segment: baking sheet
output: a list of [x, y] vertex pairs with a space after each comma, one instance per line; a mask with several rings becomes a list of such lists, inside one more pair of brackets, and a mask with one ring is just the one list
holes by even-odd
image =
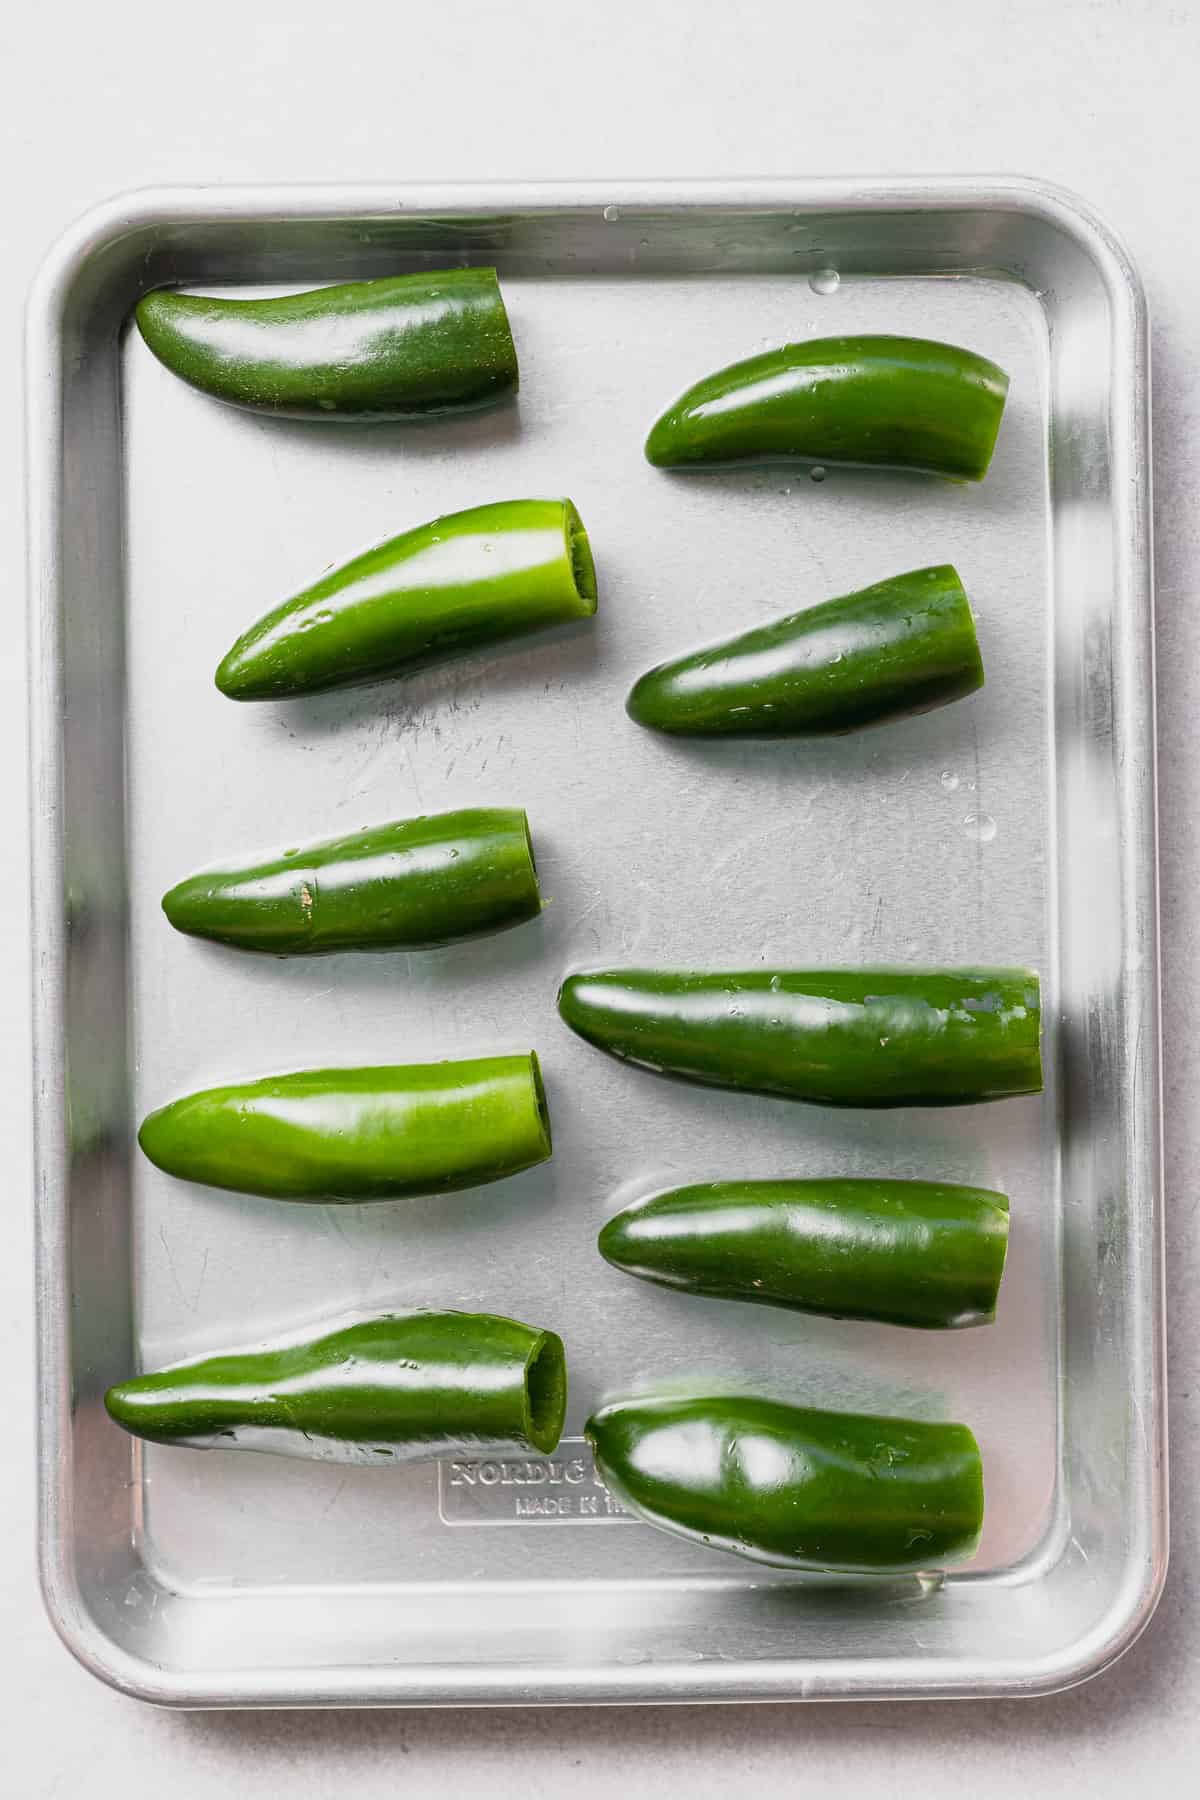
[[[122, 794], [96, 784], [95, 812], [120, 824], [120, 869], [68, 872], [96, 949], [107, 882], [125, 941], [123, 1047], [97, 1079], [94, 1021], [78, 1033], [76, 1116], [92, 1115], [131, 1285], [110, 1279], [98, 1300], [117, 1315], [79, 1395], [99, 1480], [124, 1465], [128, 1555], [101, 1583], [102, 1638], [156, 1668], [126, 1684], [174, 1700], [688, 1697], [701, 1693], [972, 1691], [1036, 1684], [1049, 1639], [1048, 1583], [1084, 1545], [1088, 1504], [1072, 1485], [1064, 1346], [1073, 1282], [1091, 1310], [1099, 1241], [1118, 1262], [1125, 1334], [1110, 1346], [1128, 1384], [1154, 1345], [1156, 1192], [1113, 1163], [1109, 1207], [1080, 1160], [1114, 1131], [1123, 1156], [1154, 1156], [1155, 1096], [1120, 1080], [1129, 986], [1156, 1031], [1152, 903], [1132, 968], [1124, 935], [1153, 880], [1118, 764], [1071, 709], [1098, 691], [1110, 738], [1132, 704], [1143, 779], [1153, 777], [1146, 661], [1104, 659], [1088, 631], [1106, 525], [1117, 552], [1144, 497], [1116, 488], [1083, 402], [1112, 425], [1112, 393], [1138, 373], [1109, 359], [1090, 391], [1060, 392], [1072, 345], [1043, 286], [994, 265], [956, 219], [942, 215], [963, 266], [948, 270], [914, 235], [889, 259], [889, 222], [797, 205], [770, 211], [685, 210], [692, 237], [647, 202], [546, 213], [526, 246], [497, 254], [523, 371], [519, 406], [417, 428], [320, 428], [246, 416], [186, 389], [126, 332], [112, 367], [121, 433], [69, 439], [81, 465], [110, 450], [121, 545], [110, 615], [121, 646], [119, 685], [93, 682], [99, 731], [121, 747]], [[376, 1472], [113, 1443], [97, 1396], [120, 1373], [347, 1312], [424, 1304], [506, 1312], [561, 1331], [569, 1348], [571, 1438], [599, 1401], [669, 1382], [761, 1392], [802, 1403], [967, 1420], [984, 1449], [988, 1522], [970, 1572], [845, 1607], [830, 1591], [714, 1556], [603, 1512], [518, 1512], [521, 1481], [486, 1479], [487, 1503], [463, 1507], [448, 1462]], [[1044, 977], [1048, 1087], [1042, 1097], [951, 1111], [847, 1113], [670, 1084], [600, 1057], [557, 1022], [554, 991], [569, 968], [626, 962], [690, 966], [1028, 962]], [[619, 1276], [595, 1254], [596, 1229], [623, 1202], [656, 1186], [717, 1178], [871, 1173], [976, 1182], [1012, 1195], [1012, 1243], [996, 1325], [950, 1338], [677, 1296]], [[368, 1207], [293, 1207], [176, 1184], [124, 1147], [146, 1109], [207, 1083], [319, 1063], [419, 1060], [533, 1046], [541, 1055], [556, 1138], [552, 1163], [473, 1193]], [[276, 705], [233, 706], [212, 687], [211, 670], [245, 623], [335, 561], [436, 514], [492, 499], [567, 493], [589, 529], [601, 588], [597, 620], [382, 687]], [[971, 346], [1009, 369], [1011, 394], [991, 473], [981, 487], [843, 472], [665, 476], [640, 456], [648, 422], [698, 374], [788, 338], [860, 331], [912, 332]], [[540, 921], [495, 939], [421, 955], [262, 960], [174, 935], [157, 905], [165, 887], [205, 862], [463, 804], [526, 805], [547, 906]], [[622, 711], [627, 687], [653, 661], [905, 569], [947, 560], [957, 564], [978, 617], [986, 690], [940, 712], [826, 744], [687, 744], [641, 732]], [[1117, 1576], [1123, 1426], [1099, 1391], [1110, 1442], [1081, 1447], [1111, 1478], [1088, 1493]], [[454, 260], [468, 236], [523, 214], [492, 206], [461, 224], [425, 224], [419, 258]], [[1090, 978], [1114, 1070], [1071, 1049]], [[232, 273], [195, 230], [184, 279], [211, 290]], [[240, 253], [238, 292], [267, 291], [269, 223], [258, 248]], [[1142, 1441], [1143, 1523], [1155, 1539], [1159, 1514], [1152, 1439]], [[355, 272], [346, 209], [326, 259], [330, 275]], [[1062, 930], [1096, 947], [1083, 974], [1059, 966]], [[1075, 445], [1077, 492], [1063, 493], [1064, 454]], [[1116, 576], [1145, 585], [1149, 569], [1117, 559]], [[1084, 550], [1080, 508], [1104, 514]], [[1119, 877], [1085, 880], [1089, 853]], [[1027, 195], [1027, 240], [1043, 202]]]

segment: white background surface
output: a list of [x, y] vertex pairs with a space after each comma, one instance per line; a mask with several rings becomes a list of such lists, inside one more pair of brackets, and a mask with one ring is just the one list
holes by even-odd
[[[1165, 0], [925, 0], [917, 10], [859, 0], [816, 6], [642, 0], [636, 5], [442, 0], [432, 7], [243, 3], [236, 6], [9, 9], [1, 27], [4, 284], [0, 285], [0, 568], [9, 628], [0, 641], [0, 808], [10, 879], [1, 885], [0, 1137], [9, 1174], [5, 1253], [0, 1258], [0, 1358], [8, 1418], [0, 1476], [0, 1717], [6, 1722], [2, 1791], [21, 1798], [169, 1791], [178, 1800], [232, 1791], [242, 1796], [523, 1795], [646, 1794], [666, 1781], [693, 1796], [815, 1792], [834, 1779], [861, 1796], [1116, 1792], [1148, 1779], [1157, 1794], [1192, 1791], [1200, 1745], [1200, 1635], [1195, 1568], [1200, 1545], [1200, 1431], [1194, 1173], [1200, 1159], [1197, 959], [1191, 953], [1200, 843], [1194, 821], [1200, 742], [1195, 728], [1200, 397], [1193, 346], [1200, 318], [1200, 239], [1195, 226], [1195, 181], [1200, 162], [1200, 13]], [[191, 181], [928, 172], [1028, 172], [1076, 188], [1123, 234], [1145, 278], [1154, 322], [1156, 487], [1174, 1550], [1166, 1594], [1151, 1630], [1115, 1670], [1074, 1694], [1025, 1703], [466, 1714], [164, 1715], [110, 1693], [74, 1665], [44, 1622], [33, 1576], [30, 1221], [19, 335], [21, 305], [36, 263], [65, 223], [94, 202], [131, 185]]]

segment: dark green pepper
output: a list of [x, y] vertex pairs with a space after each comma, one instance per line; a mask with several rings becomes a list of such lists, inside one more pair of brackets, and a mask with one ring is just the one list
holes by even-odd
[[141, 1126], [138, 1143], [151, 1161], [170, 1175], [220, 1188], [276, 1198], [307, 1201], [371, 1201], [454, 1191], [504, 1178], [546, 1160], [551, 1154], [550, 1121], [535, 1053], [466, 1061], [307, 1071], [197, 1092], [150, 1113]]
[[1005, 1195], [972, 1187], [888, 1179], [724, 1181], [665, 1191], [615, 1215], [600, 1232], [598, 1250], [613, 1266], [657, 1284], [695, 1294], [771, 1304], [799, 1311], [928, 1328], [967, 1327], [992, 1321], [1007, 1250], [1009, 1207]]
[[812, 340], [775, 349], [722, 369], [693, 385], [655, 424], [646, 443], [647, 460], [660, 467], [722, 467], [747, 462], [794, 461], [821, 465], [902, 469], [966, 480], [982, 480], [991, 459], [1007, 394], [1008, 377], [998, 366], [975, 353], [937, 342], [900, 336], [874, 335]]
[[243, 300], [153, 291], [138, 303], [135, 317], [144, 341], [163, 364], [193, 386], [217, 398], [261, 412], [302, 419], [373, 420], [415, 418], [484, 406], [516, 392], [519, 366], [494, 268], [464, 268], [340, 284], [279, 298]]
[[380, 826], [282, 853], [246, 867], [214, 870], [191, 877], [169, 891], [161, 904], [176, 929], [238, 947], [281, 955], [363, 950], [427, 948], [500, 930], [536, 917], [541, 904], [526, 814], [521, 809], [469, 809]]
[[945, 565], [910, 572], [751, 630], [717, 646], [655, 667], [638, 681], [628, 697], [627, 710], [641, 724], [669, 733], [773, 736], [845, 733], [890, 717], [926, 711], [982, 688], [984, 676], [971, 610], [955, 569]]
[[572, 975], [561, 987], [558, 1006], [565, 1023], [596, 1046], [638, 1066], [695, 1081], [833, 1105], [868, 1107], [964, 1104], [1041, 1091], [1040, 997], [1038, 976], [1025, 969], [753, 971], [710, 974], [632, 969]]
[[216, 686], [230, 698], [241, 700], [278, 699], [405, 674], [447, 656], [595, 614], [597, 601], [595, 573], [585, 528], [570, 500], [526, 500], [489, 504], [439, 518], [365, 552], [274, 609], [239, 638], [217, 669]]
[[514, 1442], [547, 1454], [559, 1443], [565, 1410], [567, 1386], [563, 1346], [557, 1335], [503, 1317], [450, 1311], [417, 1311], [369, 1319], [302, 1341], [211, 1356], [135, 1377], [109, 1388], [104, 1400], [110, 1416], [125, 1429], [153, 1442], [193, 1447], [260, 1450], [320, 1460], [377, 1463], [391, 1457], [414, 1459], [454, 1448]]
[[926, 1570], [973, 1555], [983, 1524], [983, 1485], [979, 1447], [967, 1426], [816, 1411], [749, 1397], [653, 1398], [605, 1406], [585, 1426], [602, 1478], [618, 1498], [645, 1520], [677, 1535], [774, 1566], [834, 1573], [902, 1573]]

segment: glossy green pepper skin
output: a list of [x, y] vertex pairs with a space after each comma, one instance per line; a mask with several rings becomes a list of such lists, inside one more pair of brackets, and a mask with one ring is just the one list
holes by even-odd
[[536, 1054], [527, 1054], [454, 1062], [308, 1071], [207, 1090], [179, 1099], [147, 1115], [138, 1134], [142, 1150], [156, 1166], [175, 1177], [235, 1191], [296, 1201], [373, 1201], [455, 1191], [501, 1179], [548, 1159], [552, 1152], [550, 1125]]
[[661, 1192], [617, 1214], [602, 1228], [597, 1245], [602, 1256], [615, 1267], [659, 1285], [699, 1295], [769, 1304], [798, 1311], [925, 1328], [960, 1328], [992, 1321], [1007, 1251], [1009, 1206], [1004, 1194], [965, 1186], [887, 1179], [724, 1181]]
[[628, 697], [627, 711], [638, 723], [664, 732], [690, 735], [797, 736], [845, 733], [895, 717], [926, 711], [982, 688], [984, 675], [970, 606], [955, 569], [945, 565], [910, 572], [751, 630], [712, 648], [660, 665], [639, 679]]
[[168, 892], [161, 903], [170, 922], [180, 931], [240, 948], [282, 955], [316, 954], [358, 950], [424, 949], [499, 931], [536, 917], [541, 905], [527, 818], [521, 809], [470, 809], [383, 825], [278, 854], [245, 867], [213, 869], [184, 880]]
[[983, 1485], [979, 1447], [967, 1426], [816, 1411], [749, 1397], [651, 1398], [605, 1406], [585, 1426], [602, 1478], [618, 1498], [646, 1521], [687, 1539], [777, 1567], [827, 1572], [894, 1574], [927, 1570], [973, 1555], [983, 1524]]
[[273, 700], [390, 678], [479, 647], [593, 615], [597, 604], [595, 573], [586, 531], [571, 501], [526, 499], [489, 504], [439, 518], [365, 552], [275, 608], [237, 640], [216, 671], [216, 686], [231, 699]]
[[655, 466], [677, 468], [721, 467], [750, 462], [794, 462], [833, 466], [897, 469], [974, 481], [983, 479], [991, 460], [1008, 389], [1008, 377], [997, 365], [970, 351], [923, 339], [875, 335], [812, 340], [775, 349], [729, 366], [696, 383], [656, 422], [646, 442], [646, 457]]
[[127, 1431], [154, 1442], [192, 1447], [258, 1450], [317, 1460], [378, 1463], [387, 1458], [417, 1459], [453, 1448], [512, 1442], [549, 1453], [561, 1437], [567, 1388], [563, 1345], [557, 1335], [503, 1317], [450, 1311], [417, 1311], [362, 1320], [311, 1339], [211, 1356], [135, 1377], [109, 1388], [104, 1400], [110, 1416]]
[[559, 1012], [566, 1023], [592, 1044], [630, 1063], [689, 1080], [837, 1106], [878, 1107], [964, 1104], [1041, 1091], [1040, 993], [1037, 975], [1025, 969], [753, 971], [715, 974], [633, 969], [571, 975], [559, 991]]
[[176, 375], [211, 396], [255, 411], [298, 419], [363, 421], [418, 418], [485, 406], [516, 392], [519, 365], [494, 268], [466, 268], [340, 284], [278, 298], [239, 300], [153, 290], [138, 303], [135, 314], [140, 333], [153, 354]]

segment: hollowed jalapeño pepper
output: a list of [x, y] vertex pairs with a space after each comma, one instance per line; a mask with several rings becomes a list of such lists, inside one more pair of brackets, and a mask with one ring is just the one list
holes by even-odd
[[135, 318], [144, 341], [164, 365], [193, 386], [213, 396], [256, 411], [296, 418], [358, 420], [416, 418], [487, 405], [517, 391], [519, 366], [494, 268], [468, 268], [396, 276], [326, 287], [285, 297], [242, 300], [155, 290], [138, 302]]
[[869, 1107], [963, 1104], [1041, 1091], [1039, 981], [1027, 969], [752, 971], [715, 974], [632, 969], [576, 974], [565, 981], [559, 995], [559, 1012], [568, 1025], [596, 1046], [638, 1066], [699, 1082], [832, 1105]]
[[988, 470], [1007, 394], [1008, 376], [985, 357], [947, 344], [900, 336], [872, 335], [823, 339], [786, 345], [729, 366], [696, 383], [655, 423], [646, 444], [647, 459], [657, 466], [687, 468], [777, 461], [908, 470], [964, 480], [981, 480]]
[[597, 602], [595, 573], [586, 531], [571, 501], [526, 499], [484, 505], [439, 518], [365, 552], [275, 608], [237, 640], [217, 669], [216, 686], [230, 698], [242, 700], [276, 699], [405, 674], [447, 656], [595, 614]]
[[902, 1573], [926, 1570], [973, 1555], [983, 1523], [983, 1483], [978, 1445], [967, 1426], [818, 1411], [750, 1397], [652, 1398], [606, 1406], [588, 1421], [586, 1432], [603, 1479], [622, 1502], [648, 1522], [689, 1540], [779, 1567], [835, 1573]]
[[426, 948], [505, 929], [537, 916], [540, 899], [527, 818], [521, 809], [470, 809], [369, 828], [348, 836], [293, 849], [245, 867], [214, 869], [179, 882], [162, 900], [165, 913], [176, 929], [238, 947], [284, 955], [345, 951]]
[[976, 1188], [901, 1179], [725, 1181], [661, 1192], [615, 1215], [599, 1234], [599, 1251], [613, 1266], [654, 1283], [694, 1294], [764, 1303], [806, 1312], [929, 1328], [971, 1327], [992, 1320], [1006, 1256], [1009, 1209], [1005, 1195]]
[[152, 1112], [141, 1125], [138, 1142], [150, 1160], [170, 1175], [224, 1189], [298, 1201], [373, 1201], [459, 1190], [503, 1178], [546, 1160], [551, 1154], [550, 1122], [536, 1056], [531, 1053], [464, 1061], [292, 1073], [195, 1093]]
[[716, 646], [658, 666], [638, 680], [626, 701], [629, 714], [642, 725], [677, 734], [781, 736], [845, 733], [890, 717], [925, 711], [967, 695], [983, 686], [984, 675], [970, 607], [955, 569], [948, 565], [913, 571], [756, 628]]
[[503, 1317], [450, 1311], [419, 1311], [367, 1319], [308, 1340], [215, 1355], [135, 1377], [109, 1388], [104, 1400], [110, 1416], [133, 1435], [164, 1444], [269, 1451], [308, 1459], [378, 1464], [389, 1458], [415, 1459], [458, 1447], [517, 1442], [544, 1453], [554, 1450], [562, 1431], [567, 1388], [563, 1345], [557, 1335]]

